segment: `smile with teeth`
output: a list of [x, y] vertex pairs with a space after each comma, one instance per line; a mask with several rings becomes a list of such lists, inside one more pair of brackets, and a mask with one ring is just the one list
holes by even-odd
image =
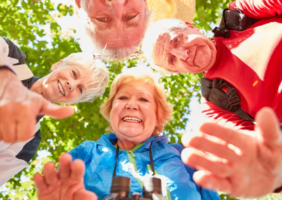
[[132, 122], [141, 123], [142, 121], [143, 120], [133, 117], [125, 117], [124, 116], [123, 121]]
[[65, 94], [64, 90], [60, 82], [58, 80], [58, 86], [60, 91], [64, 96]]

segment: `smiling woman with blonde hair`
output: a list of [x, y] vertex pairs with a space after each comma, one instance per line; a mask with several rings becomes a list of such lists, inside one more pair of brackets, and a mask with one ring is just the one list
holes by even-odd
[[[43, 170], [44, 176], [37, 174], [34, 178], [35, 184], [37, 188], [39, 200], [51, 199], [62, 191], [65, 196], [72, 194], [74, 197], [82, 195], [87, 195], [87, 199], [91, 200], [96, 198], [95, 193], [100, 200], [110, 194], [113, 177], [126, 177], [130, 184], [129, 196], [138, 194], [143, 196], [143, 181], [151, 177], [156, 177], [161, 178], [163, 184], [160, 192], [166, 199], [197, 200], [206, 199], [204, 200], [219, 199], [217, 195], [202, 195], [202, 191], [198, 190], [191, 177], [181, 160], [178, 150], [168, 143], [165, 135], [160, 135], [166, 125], [172, 117], [172, 106], [167, 102], [164, 87], [158, 81], [155, 75], [149, 68], [143, 67], [135, 67], [127, 70], [117, 76], [112, 83], [109, 97], [101, 107], [101, 112], [105, 118], [109, 121], [112, 133], [103, 135], [96, 142], [92, 141], [86, 141], [74, 149], [70, 151], [70, 154], [65, 154], [61, 156], [59, 170], [55, 172], [53, 163], [46, 164]], [[56, 190], [50, 192], [49, 188], [56, 188]], [[72, 188], [78, 189], [72, 189], [72, 193], [68, 192]]]

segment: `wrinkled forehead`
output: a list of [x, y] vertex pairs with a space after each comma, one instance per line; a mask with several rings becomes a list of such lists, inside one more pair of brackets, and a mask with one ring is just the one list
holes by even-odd
[[152, 57], [154, 61], [155, 65], [157, 65], [161, 67], [165, 67], [162, 65], [164, 65], [167, 52], [170, 47], [171, 40], [177, 35], [177, 33], [173, 31], [169, 32], [165, 32], [160, 34], [156, 41], [153, 45]]

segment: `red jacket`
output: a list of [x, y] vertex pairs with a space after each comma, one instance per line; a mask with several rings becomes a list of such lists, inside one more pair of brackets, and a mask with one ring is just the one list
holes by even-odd
[[[259, 110], [264, 107], [270, 107], [275, 111], [280, 122], [282, 124], [282, 63], [282, 5], [279, 0], [237, 0], [236, 3], [230, 4], [231, 7], [235, 5], [249, 17], [258, 18], [263, 18], [244, 31], [230, 31], [230, 38], [212, 38], [216, 41], [217, 47], [217, 57], [215, 65], [203, 76], [210, 79], [220, 78], [224, 79], [236, 88], [240, 97], [242, 109], [249, 114], [254, 117]], [[217, 120], [232, 127], [253, 130], [254, 126], [252, 122], [240, 118], [235, 114], [217, 107], [214, 103], [204, 101], [203, 108], [203, 112], [206, 116]]]

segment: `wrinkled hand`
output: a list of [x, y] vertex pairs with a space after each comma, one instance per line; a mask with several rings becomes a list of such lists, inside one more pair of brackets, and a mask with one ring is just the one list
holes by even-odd
[[193, 175], [194, 180], [201, 186], [210, 189], [217, 190], [228, 193], [232, 196], [241, 197], [257, 197], [265, 195], [272, 192], [278, 187], [282, 186], [282, 137], [277, 118], [273, 111], [269, 108], [263, 108], [258, 113], [256, 117], [256, 123], [255, 131], [238, 131], [227, 128], [214, 123], [205, 123], [199, 128], [200, 133], [196, 136], [183, 135], [182, 140], [183, 144], [186, 148], [182, 151], [182, 159], [184, 163], [200, 170]]
[[74, 112], [73, 108], [69, 107], [64, 107], [53, 104], [48, 101], [42, 96], [33, 92], [29, 91], [21, 82], [11, 71], [2, 69], [0, 72], [0, 120], [0, 141], [3, 140], [8, 143], [12, 143], [18, 141], [25, 141], [31, 138], [34, 134], [36, 119], [37, 115], [44, 114], [50, 115], [51, 117], [58, 118], [65, 118], [71, 116]]
[[97, 196], [93, 192], [87, 191], [84, 187], [84, 183], [83, 179], [85, 168], [84, 162], [80, 160], [75, 160], [72, 164], [72, 159], [71, 155], [66, 153], [62, 155], [59, 159], [59, 169], [57, 173], [54, 169], [55, 167], [54, 163], [49, 163], [45, 164], [43, 171], [43, 176], [40, 174], [36, 174], [33, 179], [37, 190], [37, 195], [39, 200], [97, 200]]

